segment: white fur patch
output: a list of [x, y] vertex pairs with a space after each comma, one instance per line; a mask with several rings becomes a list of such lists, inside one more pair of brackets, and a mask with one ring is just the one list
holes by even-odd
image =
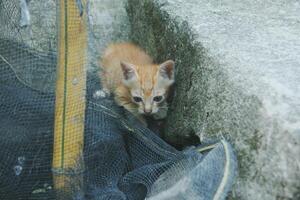
[[105, 89], [95, 91], [93, 94], [93, 98], [96, 99], [108, 97], [110, 95], [108, 90], [104, 88]]

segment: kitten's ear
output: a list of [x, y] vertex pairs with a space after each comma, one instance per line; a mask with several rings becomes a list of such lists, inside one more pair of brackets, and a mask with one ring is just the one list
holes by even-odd
[[174, 77], [175, 63], [173, 60], [168, 60], [166, 61], [159, 66], [160, 68], [159, 72], [162, 77], [166, 79], [168, 79], [172, 82], [174, 81]]
[[127, 81], [131, 80], [136, 77], [135, 66], [132, 64], [121, 61], [120, 64], [122, 69], [124, 80]]

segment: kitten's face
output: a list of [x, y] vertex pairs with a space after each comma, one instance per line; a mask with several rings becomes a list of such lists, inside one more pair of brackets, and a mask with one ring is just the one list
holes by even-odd
[[174, 62], [170, 60], [165, 62], [160, 65], [142, 66], [136, 66], [132, 64], [121, 62], [124, 78], [123, 83], [129, 88], [132, 102], [137, 105], [137, 109], [138, 113], [146, 115], [151, 115], [157, 113], [161, 109], [166, 109], [166, 105], [165, 101], [167, 97], [167, 92], [169, 88], [174, 82]]

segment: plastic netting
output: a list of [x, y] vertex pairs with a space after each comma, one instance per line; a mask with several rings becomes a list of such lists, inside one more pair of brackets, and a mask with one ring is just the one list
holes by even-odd
[[[86, 67], [89, 63], [86, 54], [82, 54], [82, 42], [77, 35], [68, 35], [75, 43], [72, 48], [78, 49], [72, 57], [67, 59], [66, 56], [70, 56], [67, 47], [62, 51], [59, 47], [59, 25], [63, 16], [64, 20], [71, 16], [80, 16], [84, 10], [84, 4], [80, 1], [47, 1], [5, 0], [0, 2], [0, 179], [0, 200], [29, 199], [143, 199], [147, 197], [151, 199], [212, 199], [219, 181], [224, 175], [225, 171], [222, 166], [227, 162], [223, 154], [226, 145], [214, 145], [215, 155], [211, 158], [219, 160], [219, 164], [214, 162], [213, 174], [198, 169], [206, 154], [202, 154], [194, 150], [178, 151], [166, 143], [155, 134], [141, 124], [122, 108], [116, 106], [112, 98], [104, 95], [97, 95], [101, 89], [99, 77], [96, 73], [87, 73], [77, 77], [63, 78], [67, 82], [72, 82], [64, 89], [69, 89], [70, 85], [76, 87], [84, 81], [85, 88], [79, 87], [78, 92], [64, 95], [70, 98], [65, 104], [69, 107], [64, 112], [65, 120], [73, 125], [69, 131], [70, 135], [65, 135], [61, 144], [65, 154], [58, 157], [66, 162], [61, 164], [61, 168], [54, 168], [55, 154], [54, 140], [57, 124], [55, 117], [57, 113], [55, 105], [59, 94], [55, 92], [56, 81], [63, 75], [56, 71], [60, 59], [65, 56], [63, 60], [71, 60], [75, 76], [81, 65]], [[170, 197], [156, 197], [159, 193], [166, 191], [185, 176], [189, 177], [186, 192], [193, 196], [186, 197], [179, 189], [180, 194]], [[82, 102], [71, 101], [79, 97], [84, 100], [84, 117], [80, 116]], [[83, 137], [75, 133], [80, 132], [78, 124], [84, 124]], [[212, 177], [213, 184], [206, 184], [200, 180], [206, 180]], [[73, 26], [66, 28], [65, 33], [72, 32]], [[73, 152], [77, 152], [75, 161], [73, 156], [67, 157]], [[229, 191], [229, 186], [223, 186], [224, 191]], [[67, 13], [61, 14], [62, 5]], [[26, 8], [29, 2], [33, 6]], [[73, 163], [68, 166], [67, 162]], [[78, 117], [68, 117], [70, 115]], [[223, 193], [220, 198], [224, 197]]]

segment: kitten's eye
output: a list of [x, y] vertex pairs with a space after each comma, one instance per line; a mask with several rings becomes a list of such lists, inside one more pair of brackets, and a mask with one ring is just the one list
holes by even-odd
[[161, 102], [163, 100], [163, 96], [155, 96], [153, 99], [153, 101], [157, 102]]
[[138, 103], [141, 102], [142, 102], [142, 98], [140, 97], [135, 96], [134, 95], [133, 100]]

